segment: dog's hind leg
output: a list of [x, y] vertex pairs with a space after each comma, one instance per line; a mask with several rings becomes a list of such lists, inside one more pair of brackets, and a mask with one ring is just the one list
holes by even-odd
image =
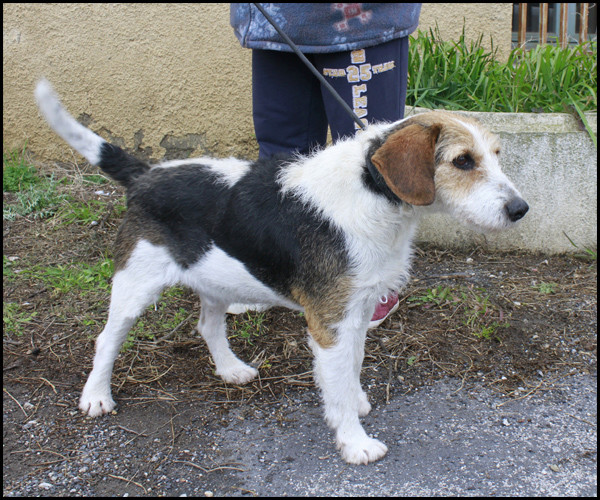
[[[173, 283], [166, 283], [166, 271], [158, 272], [154, 269], [167, 269], [160, 261], [152, 259], [157, 256], [161, 256], [166, 252], [159, 247], [151, 246], [144, 248], [142, 258], [132, 257], [125, 268], [116, 272], [113, 278], [113, 283], [108, 320], [104, 329], [97, 339], [93, 368], [83, 389], [79, 404], [80, 409], [92, 417], [111, 412], [115, 406], [111, 393], [111, 378], [114, 362], [129, 331], [138, 317], [146, 307], [156, 301], [164, 287]], [[154, 262], [154, 267], [148, 264]]]
[[229, 345], [226, 332], [225, 314], [228, 306], [229, 305], [213, 301], [205, 297], [201, 296], [201, 313], [197, 328], [206, 342], [215, 364], [216, 368], [216, 374], [221, 376], [225, 382], [236, 384], [244, 384], [255, 378], [259, 374], [256, 369], [246, 364], [236, 357]]

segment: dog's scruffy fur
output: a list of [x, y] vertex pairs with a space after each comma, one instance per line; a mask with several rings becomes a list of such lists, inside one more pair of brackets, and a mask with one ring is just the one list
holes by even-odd
[[323, 396], [326, 421], [334, 431], [343, 459], [350, 463], [367, 463], [384, 457], [388, 447], [367, 435], [358, 420], [372, 410], [360, 381], [366, 331], [378, 299], [403, 286], [407, 280], [412, 252], [411, 245], [420, 213], [436, 210], [448, 213], [466, 225], [487, 232], [511, 227], [528, 212], [528, 204], [498, 167], [499, 140], [476, 121], [457, 114], [430, 112], [392, 123], [371, 125], [363, 132], [305, 157], [253, 161], [205, 158], [170, 161], [152, 167], [139, 161], [84, 127], [65, 111], [47, 81], [41, 80], [35, 93], [38, 105], [51, 127], [84, 157], [127, 188], [128, 210], [116, 238], [115, 269], [108, 322], [97, 340], [93, 368], [83, 390], [79, 406], [89, 416], [99, 416], [114, 409], [110, 386], [113, 364], [129, 330], [143, 310], [157, 299], [164, 288], [180, 283], [194, 289], [202, 299], [198, 327], [213, 357], [217, 372], [227, 383], [244, 384], [257, 376], [257, 370], [238, 359], [228, 345], [225, 314], [230, 303], [277, 305], [304, 311], [314, 358], [314, 376]]

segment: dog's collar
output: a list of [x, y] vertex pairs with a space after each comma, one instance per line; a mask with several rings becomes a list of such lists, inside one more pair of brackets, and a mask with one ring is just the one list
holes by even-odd
[[379, 192], [384, 195], [387, 199], [393, 203], [398, 204], [405, 203], [395, 194], [394, 194], [384, 181], [383, 177], [377, 169], [373, 164], [369, 155], [366, 159], [366, 164], [367, 170], [374, 185], [373, 187]]

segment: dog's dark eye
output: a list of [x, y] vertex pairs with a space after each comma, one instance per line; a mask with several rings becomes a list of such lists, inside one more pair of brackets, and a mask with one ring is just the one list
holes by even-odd
[[469, 170], [475, 167], [475, 163], [471, 156], [467, 154], [462, 154], [464, 155], [460, 155], [453, 160], [453, 165], [458, 168], [464, 170]]

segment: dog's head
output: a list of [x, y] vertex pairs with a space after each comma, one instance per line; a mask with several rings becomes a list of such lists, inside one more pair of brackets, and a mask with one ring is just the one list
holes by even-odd
[[404, 120], [392, 126], [386, 138], [371, 154], [370, 160], [392, 193], [405, 203], [418, 206], [434, 205], [451, 214], [468, 225], [486, 231], [507, 228], [523, 217], [529, 208], [518, 191], [501, 170], [498, 159], [500, 146], [498, 138], [475, 120], [456, 114], [444, 112], [430, 112]]

